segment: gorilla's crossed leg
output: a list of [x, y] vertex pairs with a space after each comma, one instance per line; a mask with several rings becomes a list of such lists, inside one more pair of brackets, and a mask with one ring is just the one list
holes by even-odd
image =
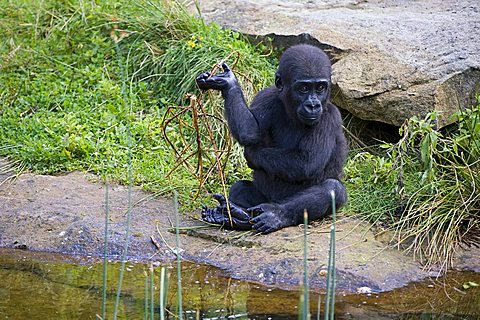
[[303, 223], [303, 212], [307, 209], [309, 221], [321, 218], [329, 214], [331, 207], [331, 192], [335, 191], [335, 200], [337, 208], [341, 206], [347, 201], [347, 195], [346, 190], [342, 183], [335, 179], [328, 179], [318, 185], [315, 185], [292, 196], [284, 200], [277, 203], [267, 202], [267, 198], [260, 194], [252, 182], [243, 180], [236, 183], [231, 187], [229, 196], [230, 216], [228, 215], [227, 202], [224, 196], [216, 194], [214, 198], [219, 202], [219, 206], [211, 209], [204, 207], [202, 211], [202, 218], [206, 221], [212, 223], [219, 224], [239, 230], [247, 230], [254, 229], [259, 232], [266, 234], [290, 225], [297, 225]]

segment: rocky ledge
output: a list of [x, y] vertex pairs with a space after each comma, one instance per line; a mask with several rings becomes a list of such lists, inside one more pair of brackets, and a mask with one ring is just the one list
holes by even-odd
[[452, 1], [432, 0], [419, 1], [401, 0], [390, 1], [372, 0], [314, 0], [302, 1], [286, 0], [282, 1], [268, 0], [199, 0], [203, 19], [251, 35], [272, 37], [278, 45], [285, 46], [300, 42], [312, 42], [327, 50], [333, 61], [333, 99], [338, 106], [365, 120], [373, 120], [399, 126], [408, 118], [414, 115], [422, 116], [433, 111], [439, 112], [439, 125], [443, 126], [450, 122], [450, 115], [461, 108], [472, 106], [480, 81], [480, 51], [478, 47], [480, 40], [480, 2], [476, 0], [456, 0]]

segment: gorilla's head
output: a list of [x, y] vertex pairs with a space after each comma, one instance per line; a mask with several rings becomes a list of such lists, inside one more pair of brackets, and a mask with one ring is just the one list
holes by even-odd
[[286, 50], [281, 57], [279, 67], [275, 76], [275, 84], [279, 91], [279, 95], [283, 102], [287, 112], [292, 119], [296, 119], [307, 126], [313, 126], [317, 124], [326, 105], [329, 100], [331, 81], [331, 63], [327, 55], [319, 48], [309, 45], [302, 44], [293, 46]]

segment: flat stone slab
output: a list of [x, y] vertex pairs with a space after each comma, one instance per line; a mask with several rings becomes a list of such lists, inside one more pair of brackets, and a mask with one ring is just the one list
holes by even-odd
[[407, 0], [385, 1], [375, 0], [363, 1], [341, 0], [278, 1], [270, 0], [199, 0], [202, 16], [208, 22], [213, 21], [220, 25], [246, 34], [263, 36], [270, 35], [277, 44], [289, 45], [299, 42], [312, 42], [327, 50], [333, 61], [333, 100], [340, 107], [365, 120], [374, 120], [399, 126], [406, 119], [414, 115], [422, 116], [432, 111], [439, 112], [439, 125], [450, 123], [449, 116], [461, 107], [470, 107], [474, 102], [474, 97], [479, 87], [480, 77], [480, 31], [480, 2], [476, 0], [460, 0], [448, 1], [436, 0], [414, 1]]
[[[91, 175], [79, 172], [56, 176], [35, 175], [27, 173], [16, 176], [12, 172], [0, 174], [0, 247], [14, 248], [37, 251], [57, 252], [88, 256], [102, 256], [104, 249], [106, 198], [106, 186]], [[219, 229], [200, 222], [193, 215], [182, 215], [180, 241], [181, 255], [183, 259], [201, 263], [207, 263], [224, 269], [234, 278], [258, 282], [285, 288], [299, 285], [303, 272], [303, 227], [290, 227], [266, 236]], [[381, 235], [364, 222], [347, 217], [340, 217], [337, 225], [336, 258], [339, 290], [352, 292], [361, 287], [368, 287], [375, 291], [383, 291], [401, 287], [409, 282], [420, 280], [433, 274], [422, 269], [421, 265], [410, 257], [397, 250], [390, 248], [384, 242], [388, 235]], [[111, 258], [120, 260], [125, 244], [126, 224], [130, 223], [127, 256], [132, 260], [168, 262], [175, 259], [175, 236], [172, 229], [175, 219], [172, 200], [154, 196], [136, 188], [132, 189], [132, 205], [130, 222], [127, 220], [128, 204], [128, 187], [111, 184], [108, 191], [109, 204], [108, 253]], [[324, 220], [308, 227], [308, 265], [312, 288], [325, 288], [325, 275], [328, 259], [330, 220]], [[458, 255], [456, 268], [480, 271], [480, 250], [476, 248]]]

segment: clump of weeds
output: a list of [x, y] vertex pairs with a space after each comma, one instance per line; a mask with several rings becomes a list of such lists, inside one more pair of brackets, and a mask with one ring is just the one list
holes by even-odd
[[350, 210], [359, 213], [368, 220], [391, 229], [395, 232], [395, 244], [411, 252], [429, 267], [435, 264], [444, 269], [452, 266], [454, 255], [459, 246], [480, 245], [480, 178], [480, 100], [475, 106], [458, 112], [454, 115], [456, 123], [453, 129], [439, 130], [436, 125], [437, 114], [433, 113], [423, 119], [411, 118], [399, 129], [402, 137], [398, 143], [381, 145], [384, 150], [383, 156], [360, 152], [350, 158], [346, 168], [347, 183], [350, 187]]

